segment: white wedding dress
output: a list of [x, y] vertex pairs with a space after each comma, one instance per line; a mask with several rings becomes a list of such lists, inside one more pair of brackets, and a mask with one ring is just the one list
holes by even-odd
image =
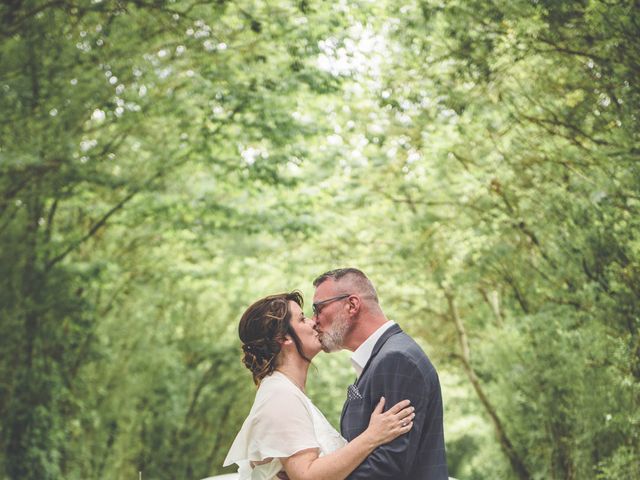
[[238, 475], [239, 480], [273, 480], [283, 468], [280, 458], [285, 458], [306, 449], [319, 449], [320, 456], [333, 452], [348, 443], [331, 425], [305, 394], [286, 376], [277, 371], [262, 380], [259, 387], [251, 410], [228, 453], [223, 466], [227, 466], [234, 463], [239, 466]]

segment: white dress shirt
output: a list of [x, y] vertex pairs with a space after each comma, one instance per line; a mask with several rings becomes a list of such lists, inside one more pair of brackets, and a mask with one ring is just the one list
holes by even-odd
[[395, 321], [389, 320], [381, 326], [360, 345], [354, 352], [351, 358], [352, 365], [358, 377], [359, 377], [371, 356], [376, 343], [386, 330], [395, 324]]

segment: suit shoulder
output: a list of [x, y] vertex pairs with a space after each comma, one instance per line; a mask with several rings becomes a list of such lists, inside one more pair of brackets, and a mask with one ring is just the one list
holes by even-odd
[[389, 362], [405, 364], [409, 367], [418, 368], [423, 374], [430, 373], [435, 373], [435, 368], [424, 351], [413, 338], [403, 332], [394, 335], [387, 340], [380, 350], [378, 355], [380, 363], [385, 364]]

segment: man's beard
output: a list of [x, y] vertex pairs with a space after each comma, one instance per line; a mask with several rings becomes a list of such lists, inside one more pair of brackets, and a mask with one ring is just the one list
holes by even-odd
[[348, 317], [341, 313], [334, 321], [331, 326], [327, 331], [323, 331], [320, 339], [324, 352], [333, 352], [341, 350], [344, 346], [344, 338], [348, 332], [350, 327]]

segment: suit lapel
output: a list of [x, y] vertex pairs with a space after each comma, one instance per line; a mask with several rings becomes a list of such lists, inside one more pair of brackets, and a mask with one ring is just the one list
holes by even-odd
[[[345, 415], [349, 401], [350, 401], [349, 396], [349, 392], [347, 388], [347, 399], [345, 400], [341, 414], [340, 421], [341, 433], [343, 433], [342, 431], [343, 419]], [[355, 382], [354, 380], [354, 385], [358, 384], [357, 383], [357, 377]]]
[[[371, 356], [368, 361], [359, 377], [356, 380], [354, 384], [357, 387], [371, 363], [372, 359], [377, 355], [382, 347], [390, 337], [399, 333], [402, 333], [402, 329], [396, 324], [394, 324], [384, 332], [382, 336], [378, 340], [373, 348]], [[348, 391], [347, 394], [347, 399], [344, 404], [343, 407], [340, 420], [341, 431], [342, 430], [343, 420], [346, 413], [349, 402]]]
[[375, 344], [371, 355], [357, 381], [356, 382], [356, 387], [360, 381], [363, 377], [373, 359], [379, 352], [388, 339], [397, 334], [402, 333], [402, 329], [396, 324], [394, 324], [385, 331]]

